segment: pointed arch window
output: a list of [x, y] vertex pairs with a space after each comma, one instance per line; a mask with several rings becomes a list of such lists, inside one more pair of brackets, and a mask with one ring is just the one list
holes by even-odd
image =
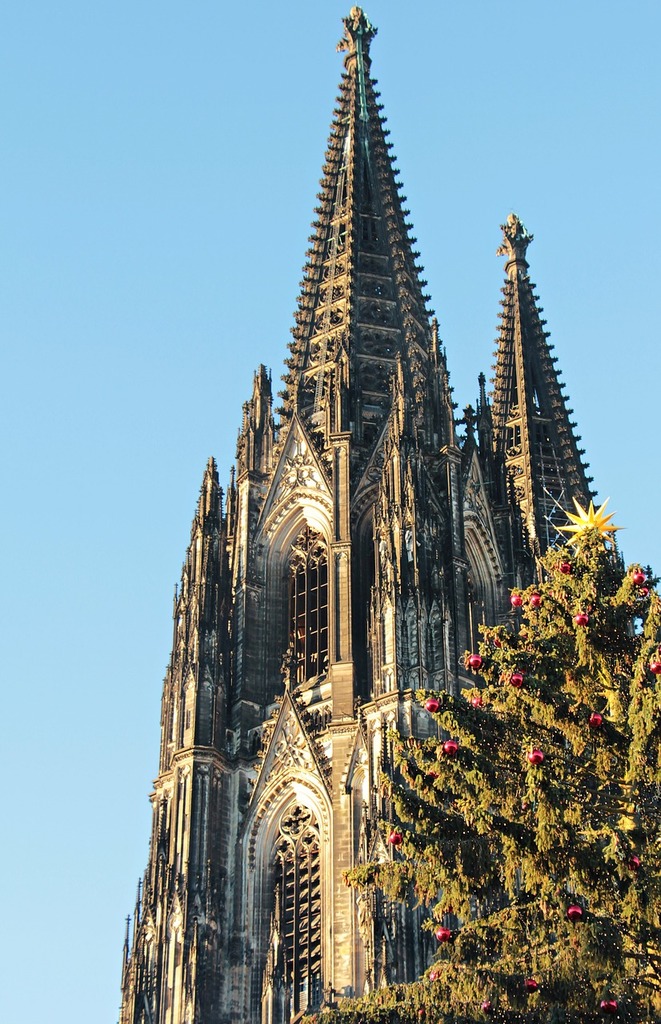
[[321, 938], [320, 840], [316, 823], [311, 810], [293, 804], [284, 814], [280, 824], [280, 833], [275, 852], [275, 869], [276, 913], [280, 915], [279, 932], [282, 937], [285, 981], [289, 994], [291, 1018], [302, 1011], [320, 1008], [322, 999]]
[[290, 563], [290, 643], [294, 656], [296, 682], [300, 684], [324, 671], [328, 655], [328, 563], [326, 546], [320, 534], [307, 526], [294, 543]]

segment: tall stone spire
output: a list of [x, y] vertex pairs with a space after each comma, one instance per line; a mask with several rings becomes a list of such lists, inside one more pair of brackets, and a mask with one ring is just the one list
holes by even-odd
[[562, 510], [572, 506], [572, 497], [586, 505], [591, 493], [578, 437], [558, 375], [541, 312], [528, 272], [527, 249], [533, 238], [516, 214], [510, 214], [502, 228], [504, 239], [496, 254], [505, 256], [507, 280], [504, 288], [493, 397], [493, 434], [495, 451], [503, 458], [506, 471], [512, 482], [514, 497], [521, 511], [533, 553], [537, 557], [558, 538], [557, 525], [566, 521]]
[[[305, 270], [283, 396], [285, 415], [297, 412], [310, 428], [325, 432], [352, 431], [352, 466], [365, 464], [384, 425], [391, 403], [391, 379], [398, 357], [402, 362], [406, 390], [416, 407], [419, 426], [429, 438], [436, 433], [438, 443], [446, 443], [449, 428], [442, 401], [433, 401], [442, 385], [426, 302], [411, 229], [398, 181], [375, 81], [371, 75], [370, 45], [377, 32], [360, 7], [354, 7], [344, 22], [344, 36], [337, 48], [345, 53], [345, 68], [327, 150], [314, 230]], [[439, 378], [430, 388], [430, 377]]]

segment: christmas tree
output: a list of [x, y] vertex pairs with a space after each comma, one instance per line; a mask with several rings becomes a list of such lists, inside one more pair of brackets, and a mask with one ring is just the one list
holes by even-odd
[[582, 1024], [607, 1020], [649, 1022], [661, 1020], [661, 599], [640, 565], [625, 570], [612, 539], [611, 517], [591, 507], [571, 517], [571, 545], [550, 551], [542, 561], [539, 586], [512, 591], [510, 624], [483, 628], [479, 651], [466, 653], [466, 668], [475, 675], [475, 685], [459, 694], [420, 692], [418, 697], [440, 725], [442, 739], [396, 739], [397, 780], [383, 779], [392, 799], [393, 820], [382, 825], [393, 856], [388, 863], [365, 865], [347, 876], [353, 887], [378, 886], [388, 897], [425, 903], [438, 949], [435, 962], [418, 984], [392, 988], [316, 1016], [319, 1022], [468, 1022], [481, 1021]]

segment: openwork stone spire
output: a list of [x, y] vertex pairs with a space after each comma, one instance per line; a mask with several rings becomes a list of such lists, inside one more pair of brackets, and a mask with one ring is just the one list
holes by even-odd
[[444, 377], [438, 364], [438, 344], [432, 329], [418, 259], [400, 187], [375, 81], [371, 76], [369, 48], [376, 31], [360, 8], [354, 7], [344, 20], [345, 34], [339, 48], [346, 52], [344, 73], [330, 135], [304, 278], [285, 383], [283, 410], [286, 419], [295, 412], [317, 436], [350, 431], [352, 435], [352, 476], [358, 480], [382, 432], [392, 403], [391, 381], [398, 358], [402, 363], [405, 394], [415, 412], [420, 435], [437, 438], [437, 444], [449, 443], [452, 428], [447, 413], [450, 403], [443, 400]]
[[558, 527], [566, 521], [564, 510], [574, 498], [586, 505], [591, 493], [585, 465], [580, 461], [584, 451], [578, 448], [579, 437], [574, 432], [575, 426], [558, 375], [539, 306], [528, 274], [527, 249], [533, 238], [517, 215], [512, 212], [503, 226], [503, 241], [496, 254], [507, 256], [501, 329], [498, 344], [493, 404], [493, 443], [497, 454], [502, 458], [527, 530], [533, 554], [537, 557], [559, 539]]

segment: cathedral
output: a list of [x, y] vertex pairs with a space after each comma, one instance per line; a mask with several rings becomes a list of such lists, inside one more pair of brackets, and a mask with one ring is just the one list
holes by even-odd
[[234, 466], [224, 493], [213, 458], [206, 467], [174, 608], [173, 647], [163, 688], [159, 771], [151, 795], [153, 819], [147, 866], [123, 947], [121, 1024], [291, 1024], [306, 1013], [389, 983], [416, 979], [431, 960], [430, 933], [420, 929], [422, 911], [390, 902], [379, 894], [358, 895], [344, 884], [343, 872], [363, 862], [391, 856], [380, 823], [389, 813], [379, 780], [391, 770], [391, 734], [435, 736], [437, 726], [416, 695], [417, 690], [459, 690], [468, 683], [463, 655], [477, 643], [479, 625], [508, 619], [507, 588], [533, 582], [539, 557], [555, 539], [573, 497], [585, 506], [593, 495], [526, 261], [532, 236], [513, 213], [503, 226], [504, 288], [493, 389], [480, 374], [478, 406], [457, 415], [436, 322], [432, 317], [374, 77], [370, 49], [376, 30], [358, 6], [344, 20], [344, 67], [322, 172], [321, 186], [278, 409], [274, 409], [271, 374], [260, 365], [244, 410]]

